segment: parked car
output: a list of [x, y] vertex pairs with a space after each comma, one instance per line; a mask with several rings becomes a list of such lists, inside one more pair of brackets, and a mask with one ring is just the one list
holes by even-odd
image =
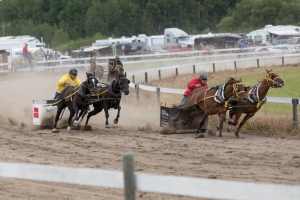
[[300, 50], [296, 49], [295, 48], [294, 46], [286, 45], [281, 45], [277, 46], [269, 47], [268, 49], [270, 53], [273, 53], [273, 55], [278, 54], [288, 54], [299, 53], [300, 51]]
[[[168, 51], [170, 53], [188, 52], [193, 51], [193, 48], [183, 48], [181, 44], [168, 44], [164, 46], [164, 49]], [[184, 53], [186, 54], [177, 54], [180, 56], [190, 56], [190, 54], [188, 53]]]
[[159, 58], [169, 57], [169, 55], [160, 55], [163, 54], [167, 54], [170, 52], [168, 51], [163, 49], [162, 47], [158, 46], [150, 46], [150, 51], [156, 53], [154, 54], [158, 54], [158, 56], [155, 56]]

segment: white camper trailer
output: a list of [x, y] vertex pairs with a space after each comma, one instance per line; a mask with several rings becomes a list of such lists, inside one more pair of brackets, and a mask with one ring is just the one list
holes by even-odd
[[266, 25], [264, 28], [253, 31], [247, 34], [247, 36], [249, 39], [253, 39], [256, 44], [272, 45], [271, 44], [276, 40], [285, 38], [290, 37], [300, 37], [300, 27], [291, 25], [280, 25], [276, 26], [270, 25]]

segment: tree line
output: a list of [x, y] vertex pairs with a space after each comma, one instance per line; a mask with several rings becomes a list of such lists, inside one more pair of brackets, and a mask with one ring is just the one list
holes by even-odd
[[159, 35], [163, 34], [165, 28], [177, 27], [185, 31], [190, 34], [227, 32], [238, 33], [243, 32], [247, 33], [255, 29], [264, 27], [266, 24], [279, 25], [300, 25], [300, 16], [298, 13], [300, 9], [300, 0], [2, 0], [0, 3], [0, 22], [4, 22], [10, 26], [5, 26], [5, 36], [10, 35], [29, 35], [34, 36], [39, 39], [43, 36], [43, 41], [53, 47], [65, 50], [67, 48], [78, 48], [78, 46], [89, 45], [97, 39], [101, 39], [109, 37], [119, 37], [124, 36], [128, 37], [143, 33], [147, 35]]

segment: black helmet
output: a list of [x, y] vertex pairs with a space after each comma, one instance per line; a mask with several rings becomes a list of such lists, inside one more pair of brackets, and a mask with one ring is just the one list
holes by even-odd
[[116, 54], [115, 59], [119, 59], [119, 56], [117, 55]]
[[72, 69], [68, 72], [70, 73], [68, 74], [77, 75], [77, 73], [78, 73], [76, 69]]
[[198, 77], [202, 80], [207, 80], [207, 75], [205, 74], [200, 74], [200, 77]]

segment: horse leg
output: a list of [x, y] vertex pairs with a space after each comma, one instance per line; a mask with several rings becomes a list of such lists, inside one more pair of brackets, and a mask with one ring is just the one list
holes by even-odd
[[109, 115], [107, 102], [105, 102], [104, 101], [103, 106], [105, 113], [106, 120], [105, 125], [106, 128], [110, 128], [108, 121]]
[[70, 126], [72, 118], [74, 117], [75, 113], [74, 109], [71, 109], [70, 111], [70, 115], [68, 119], [68, 123], [67, 132], [70, 132], [71, 128]]
[[219, 113], [219, 137], [222, 137], [222, 133], [223, 125], [226, 114], [226, 112], [223, 112]]
[[199, 124], [199, 126], [196, 132], [196, 134], [195, 138], [201, 138], [205, 137], [203, 133], [201, 133], [199, 134], [201, 128], [205, 122], [205, 121], [208, 116], [208, 115], [204, 113], [201, 121]]
[[237, 125], [240, 118], [243, 113], [243, 112], [244, 111], [240, 110], [236, 112], [232, 112], [228, 113], [230, 114], [230, 120], [229, 118], [227, 122], [229, 126], [228, 125], [227, 129], [230, 133], [232, 126], [236, 126]]
[[87, 107], [85, 110], [80, 110], [80, 112], [78, 116], [77, 123], [78, 125], [80, 123], [83, 118], [84, 118], [88, 111]]
[[77, 127], [79, 122], [78, 121], [78, 115], [79, 111], [78, 107], [76, 103], [73, 103], [73, 109], [75, 113], [73, 113], [77, 115], [75, 115], [75, 119], [73, 123], [73, 126]]
[[119, 104], [118, 106], [118, 110], [117, 115], [114, 121], [112, 122], [115, 124], [119, 123], [118, 122], [118, 120], [120, 116], [120, 112], [121, 108]]
[[256, 114], [247, 114], [240, 123], [235, 133], [236, 138], [240, 138], [239, 133], [239, 132], [241, 128], [246, 122], [246, 121], [251, 118]]
[[172, 117], [172, 121], [178, 121], [179, 118], [183, 111], [184, 110], [180, 109], [178, 114], [176, 115], [178, 116]]
[[94, 110], [88, 113], [85, 125], [86, 127], [91, 116], [98, 114], [100, 111], [101, 113], [102, 108], [99, 106], [95, 106], [99, 104], [95, 104], [94, 106]]
[[186, 125], [188, 121], [194, 117], [195, 117], [203, 113], [203, 111], [201, 110], [197, 110], [193, 112], [192, 112], [189, 116], [184, 122], [182, 119], [181, 123], [182, 125]]
[[65, 107], [66, 106], [60, 106], [58, 105], [57, 111], [55, 119], [54, 126], [52, 132], [58, 132], [57, 127], [57, 123], [59, 119], [60, 115], [62, 111]]

